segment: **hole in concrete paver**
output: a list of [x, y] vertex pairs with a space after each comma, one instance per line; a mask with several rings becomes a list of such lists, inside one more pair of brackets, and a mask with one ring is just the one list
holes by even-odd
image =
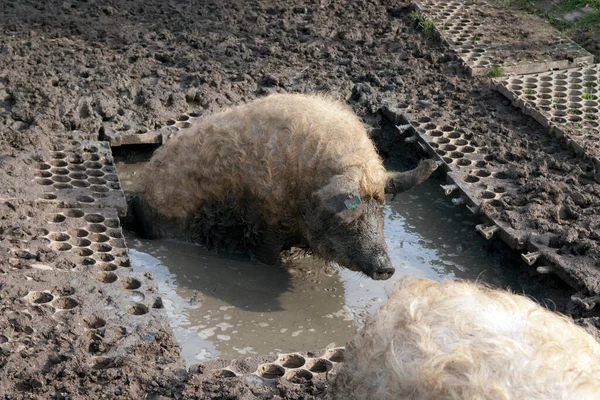
[[489, 191], [485, 191], [481, 193], [480, 193], [478, 197], [480, 198], [487, 199], [491, 199], [495, 198], [495, 193]]
[[88, 257], [92, 255], [93, 255], [93, 251], [91, 249], [85, 248], [78, 248], [73, 250], [73, 253], [81, 257]]
[[141, 287], [141, 283], [139, 280], [130, 277], [125, 279], [121, 282], [122, 287], [126, 289], [131, 290], [137, 289]]
[[92, 234], [88, 237], [93, 241], [99, 243], [107, 242], [110, 238], [110, 237], [104, 234], [100, 233], [96, 233]]
[[100, 170], [94, 170], [94, 169], [86, 172], [88, 176], [93, 177], [100, 177], [104, 176], [104, 172]]
[[258, 375], [266, 379], [276, 379], [284, 376], [285, 372], [284, 368], [278, 365], [274, 364], [264, 364], [258, 367]]
[[89, 179], [88, 177], [88, 182], [94, 185], [103, 185], [107, 183], [106, 179], [98, 177], [90, 177]]
[[90, 187], [90, 190], [96, 193], [104, 193], [109, 191], [110, 190], [108, 187], [104, 186], [95, 185]]
[[99, 317], [93, 316], [89, 316], [91, 317], [84, 317], [82, 320], [83, 325], [87, 328], [90, 329], [98, 329], [103, 327], [106, 325], [106, 321], [103, 319]]
[[49, 170], [51, 167], [52, 166], [46, 163], [40, 163], [39, 165], [39, 169], [42, 170]]
[[57, 199], [57, 195], [52, 193], [45, 193], [40, 196], [40, 197], [45, 200], [53, 200]]
[[105, 232], [107, 230], [106, 226], [105, 226], [101, 224], [92, 224], [88, 226], [88, 229], [90, 232], [99, 233]]
[[34, 175], [41, 178], [48, 178], [52, 176], [52, 173], [47, 171], [39, 171]]
[[110, 262], [114, 261], [115, 257], [113, 255], [106, 253], [100, 253], [98, 257], [102, 262]]
[[75, 180], [71, 182], [72, 185], [76, 187], [89, 187], [90, 185], [89, 183], [85, 181]]
[[333, 362], [342, 362], [344, 361], [345, 349], [343, 348], [334, 348], [336, 349], [331, 349], [327, 350], [324, 356], [327, 359]]
[[92, 265], [96, 264], [96, 260], [92, 259], [94, 258], [86, 257], [81, 261], [83, 265]]
[[108, 180], [106, 181], [117, 182], [118, 180], [118, 176], [115, 174], [108, 174], [104, 176], [104, 179]]
[[503, 206], [503, 204], [500, 200], [496, 199], [488, 202], [487, 204], [492, 206], [493, 207], [498, 208]]
[[85, 237], [89, 235], [89, 232], [87, 230], [83, 229], [77, 229], [75, 232], [75, 236], [80, 237]]
[[129, 300], [135, 302], [140, 302], [144, 301], [145, 297], [146, 296], [142, 293], [138, 291], [133, 291], [130, 293], [130, 297]]
[[112, 238], [122, 238], [123, 236], [123, 234], [121, 230], [119, 229], [111, 229], [107, 231], [106, 234]]
[[132, 306], [130, 310], [130, 314], [137, 315], [143, 315], [149, 312], [148, 308], [145, 305], [141, 304], [136, 304]]
[[46, 186], [51, 185], [55, 182], [50, 179], [44, 178], [46, 179], [36, 179], [36, 183]]
[[77, 301], [71, 298], [67, 297], [61, 297], [55, 300], [54, 299], [53, 304], [57, 309], [61, 309], [65, 310], [72, 309], [78, 306], [79, 304]]
[[9, 340], [10, 339], [6, 336], [2, 335], [0, 335], [0, 344], [3, 344], [8, 342]]
[[85, 213], [81, 210], [75, 209], [69, 209], [65, 211], [64, 210], [64, 215], [68, 217], [75, 218], [79, 218], [83, 216], [84, 214]]
[[84, 220], [91, 223], [100, 223], [104, 221], [105, 219], [102, 215], [98, 214], [87, 214], [86, 216], [85, 214]]
[[94, 198], [89, 196], [83, 195], [85, 196], [80, 196], [75, 199], [79, 202], [86, 203], [92, 203], [94, 202]]
[[482, 170], [484, 169], [475, 171], [475, 175], [479, 177], [489, 177], [491, 174], [491, 172], [487, 170]]
[[54, 232], [49, 235], [49, 238], [54, 241], [61, 242], [66, 241], [70, 239], [70, 236], [67, 234], [58, 232]]
[[50, 162], [50, 165], [56, 167], [66, 167], [68, 164], [68, 162], [61, 160], [54, 160]]
[[97, 275], [98, 282], [99, 281], [103, 283], [112, 283], [117, 281], [119, 277], [115, 274], [111, 272], [103, 272]]
[[297, 370], [288, 371], [286, 375], [286, 379], [291, 382], [294, 383], [302, 383], [306, 381], [311, 380], [313, 377], [312, 373], [306, 370], [302, 369]]
[[30, 301], [36, 304], [43, 304], [51, 302], [54, 298], [51, 293], [43, 292], [35, 292], [29, 295], [29, 297]]
[[51, 169], [51, 173], [58, 175], [67, 175], [69, 174], [69, 170], [63, 167], [57, 167]]
[[83, 180], [88, 179], [88, 177], [85, 173], [81, 172], [72, 172], [72, 173], [68, 175], [73, 179], [78, 180]]
[[104, 271], [114, 271], [118, 269], [117, 265], [116, 265], [112, 263], [102, 263], [98, 265], [98, 268]]
[[71, 181], [71, 178], [67, 177], [69, 176], [60, 175], [56, 175], [52, 177], [52, 179], [54, 182], [63, 183], [67, 183]]
[[57, 152], [55, 153], [54, 154], [54, 158], [57, 159], [62, 159], [66, 158], [67, 155], [65, 153], [61, 152]]
[[78, 239], [74, 239], [70, 242], [74, 245], [80, 247], [86, 247], [91, 245], [91, 241], [87, 239], [83, 238], [76, 238]]
[[97, 252], [105, 252], [103, 253], [109, 252], [112, 250], [112, 246], [111, 246], [107, 244], [100, 244], [96, 243], [91, 246], [91, 249]]
[[120, 190], [121, 188], [120, 184], [117, 182], [111, 182], [107, 184], [108, 187], [113, 190]]
[[68, 243], [61, 243], [56, 246], [57, 250], [62, 251], [66, 251], [71, 250], [73, 246]]
[[192, 124], [188, 122], [181, 122], [177, 125], [180, 125], [178, 126], [184, 129], [188, 128], [192, 126]]
[[[102, 168], [102, 164], [100, 162], [94, 161], [86, 161], [85, 163], [84, 161], [84, 166], [89, 169], [100, 169]], [[90, 172], [92, 171], [88, 172], [88, 175], [92, 175]]]
[[46, 221], [52, 223], [58, 223], [62, 222], [66, 220], [66, 218], [64, 215], [60, 214], [50, 214], [52, 215], [47, 215], [45, 218]]
[[287, 355], [282, 355], [279, 361], [285, 368], [297, 368], [302, 367], [305, 363], [306, 361], [304, 357], [300, 355], [296, 354], [285, 354]]
[[118, 219], [108, 219], [104, 221], [104, 225], [109, 228], [118, 228], [120, 227], [120, 223]]
[[331, 362], [326, 359], [321, 358], [317, 359], [313, 359], [308, 361], [306, 367], [309, 371], [316, 373], [322, 373], [327, 372], [331, 370], [333, 366]]

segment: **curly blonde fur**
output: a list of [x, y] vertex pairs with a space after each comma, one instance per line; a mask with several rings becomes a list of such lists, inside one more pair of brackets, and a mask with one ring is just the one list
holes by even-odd
[[416, 278], [403, 278], [396, 286], [390, 298], [375, 315], [371, 317], [348, 349], [346, 361], [338, 373], [334, 387], [336, 399], [386, 400], [397, 399], [454, 399], [459, 400], [500, 399], [505, 400], [600, 399], [600, 345], [594, 338], [567, 318], [549, 311], [525, 297], [464, 282], [438, 282]]
[[205, 202], [217, 199], [237, 199], [249, 197], [261, 205], [262, 220], [275, 226], [281, 217], [300, 210], [299, 202], [309, 198], [312, 193], [326, 185], [335, 174], [343, 174], [357, 184], [361, 195], [374, 198], [383, 203], [387, 175], [380, 158], [361, 121], [348, 107], [337, 101], [321, 95], [279, 94], [269, 96], [207, 117], [197, 124], [181, 133], [157, 150], [141, 179], [142, 186], [140, 190], [150, 206], [169, 217], [186, 217], [198, 210]]

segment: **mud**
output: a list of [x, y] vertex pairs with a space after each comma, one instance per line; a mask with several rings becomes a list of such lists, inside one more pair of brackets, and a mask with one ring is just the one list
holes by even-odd
[[434, 179], [407, 193], [402, 194], [385, 209], [385, 234], [393, 264], [398, 268], [391, 281], [378, 282], [342, 268], [331, 266], [311, 257], [288, 259], [283, 267], [268, 267], [241, 257], [221, 256], [195, 245], [165, 240], [145, 240], [127, 236], [134, 270], [153, 273], [183, 356], [188, 365], [217, 358], [232, 359], [240, 357], [274, 355], [312, 347], [322, 348], [342, 345], [351, 339], [368, 314], [376, 310], [396, 280], [402, 275], [409, 274], [437, 279], [456, 278], [481, 281], [493, 286], [528, 294], [544, 304], [550, 299], [562, 306], [568, 301], [569, 288], [558, 279], [548, 276], [531, 277], [527, 271], [512, 268], [520, 260], [504, 246], [494, 249], [474, 230], [478, 220], [465, 209], [451, 205], [438, 189], [441, 181]]
[[[453, 123], [469, 131], [480, 145], [495, 149], [495, 160], [506, 167], [507, 179], [522, 187], [516, 197], [504, 200], [503, 214], [519, 230], [556, 235], [554, 245], [577, 265], [577, 254], [583, 250], [598, 263], [600, 188], [592, 164], [578, 157], [490, 88], [486, 80], [474, 80], [463, 70], [461, 62], [437, 41], [427, 41], [415, 29], [409, 16], [411, 4], [401, 1], [274, 1], [192, 2], [116, 0], [108, 4], [79, 0], [46, 2], [6, 0], [0, 7], [0, 179], [2, 190], [1, 226], [0, 321], [5, 321], [0, 332], [0, 391], [5, 398], [216, 398], [326, 398], [327, 378], [294, 385], [272, 380], [272, 386], [259, 386], [242, 378], [216, 378], [201, 367], [195, 375], [178, 374], [179, 352], [170, 329], [163, 330], [150, 342], [132, 348], [123, 362], [101, 361], [98, 369], [80, 360], [88, 360], [90, 339], [78, 330], [66, 331], [34, 306], [26, 305], [41, 323], [31, 327], [22, 311], [22, 285], [36, 283], [31, 261], [50, 253], [32, 225], [38, 204], [17, 201], [21, 193], [26, 199], [38, 164], [67, 139], [101, 138], [112, 130], [153, 130], [186, 111], [208, 112], [269, 93], [327, 91], [347, 100], [370, 125], [373, 138], [381, 137], [380, 106], [400, 107], [413, 117], [426, 116]], [[73, 269], [75, 263], [67, 253], [55, 254], [58, 269]], [[65, 275], [43, 276], [47, 281], [40, 290], [62, 284]], [[35, 247], [14, 257], [13, 249], [25, 241]], [[73, 271], [73, 285], [96, 279]], [[169, 373], [150, 364], [155, 361], [169, 366]], [[382, 152], [393, 152], [383, 144]]]

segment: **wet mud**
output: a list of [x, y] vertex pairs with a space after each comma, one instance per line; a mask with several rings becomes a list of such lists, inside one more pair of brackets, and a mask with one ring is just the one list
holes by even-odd
[[[265, 356], [291, 352], [300, 349], [339, 346], [350, 340], [367, 315], [377, 310], [398, 277], [408, 274], [440, 280], [448, 278], [475, 280], [528, 295], [553, 308], [565, 306], [569, 299], [570, 288], [556, 277], [535, 274], [533, 268], [513, 268], [520, 262], [517, 254], [504, 245], [493, 246], [475, 231], [478, 220], [466, 208], [453, 205], [438, 187], [444, 182], [440, 173], [432, 178], [407, 192], [399, 194], [385, 208], [385, 235], [393, 265], [397, 268], [396, 274], [387, 282], [373, 281], [362, 275], [311, 257], [289, 257], [282, 266], [265, 266], [241, 255], [235, 256], [208, 251], [199, 245], [169, 240], [143, 240], [130, 233], [127, 237], [134, 270], [153, 273], [183, 355], [188, 365], [218, 358], [229, 359], [250, 356]], [[137, 152], [116, 150], [117, 166], [124, 189], [128, 192], [151, 150]], [[414, 145], [395, 145], [387, 163], [389, 169], [401, 170], [412, 163], [418, 154]], [[389, 121], [384, 127], [380, 142], [395, 136], [395, 129]]]
[[[91, 357], [90, 342], [95, 343], [92, 352], [114, 343], [129, 343], [135, 336], [108, 338], [64, 330], [35, 305], [29, 313], [41, 324], [32, 326], [24, 313], [21, 286], [38, 276], [29, 269], [36, 258], [51, 257], [68, 270], [77, 264], [64, 253], [47, 249], [34, 227], [36, 205], [28, 199], [39, 161], [51, 159], [53, 147], [73, 139], [102, 139], [107, 132], [132, 129], [144, 133], [187, 111], [209, 112], [274, 92], [329, 92], [347, 101], [370, 126], [373, 139], [381, 138], [383, 119], [378, 111], [384, 105], [410, 109], [412, 115], [440, 119], [469, 130], [479, 145], [495, 149], [494, 158], [508, 169], [506, 179], [521, 187], [518, 195], [504, 201], [503, 217], [520, 230], [553, 234], [553, 246], [576, 259], [581, 251], [599, 263], [600, 189], [594, 166], [573, 153], [483, 81], [470, 78], [459, 60], [440, 43], [422, 38], [410, 19], [411, 4], [403, 1], [236, 1], [230, 2], [114, 1], [109, 4], [77, 0], [44, 2], [7, 0], [0, 7], [0, 174], [2, 205], [0, 209], [0, 321], [9, 321], [0, 325], [0, 392], [6, 399], [73, 398], [272, 398], [307, 399], [327, 397], [328, 378], [315, 378], [297, 385], [273, 380], [266, 386], [242, 377], [218, 378], [202, 367], [190, 375], [180, 372], [179, 349], [170, 330], [163, 330], [150, 342], [130, 348], [125, 361], [102, 359], [96, 364], [82, 363], [78, 356]], [[60, 286], [65, 275], [56, 275], [39, 288]], [[559, 309], [567, 309], [566, 299], [550, 294]], [[73, 283], [95, 281], [95, 276], [73, 276]], [[379, 147], [383, 155], [394, 153], [394, 147], [385, 143]], [[498, 264], [497, 269], [522, 268], [521, 264]], [[25, 239], [37, 247], [19, 249]], [[545, 277], [532, 277], [543, 288]], [[15, 258], [14, 248], [28, 251]]]

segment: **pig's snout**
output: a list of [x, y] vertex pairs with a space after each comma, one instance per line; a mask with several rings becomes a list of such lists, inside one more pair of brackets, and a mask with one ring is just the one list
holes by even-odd
[[395, 272], [395, 268], [391, 266], [391, 261], [387, 255], [381, 255], [377, 256], [370, 268], [362, 271], [374, 280], [386, 280], [393, 276]]

